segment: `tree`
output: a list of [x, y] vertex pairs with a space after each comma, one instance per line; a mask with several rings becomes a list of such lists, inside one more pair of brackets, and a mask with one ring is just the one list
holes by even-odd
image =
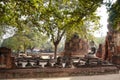
[[[86, 26], [83, 25], [86, 20], [88, 20], [89, 17], [95, 16], [94, 12], [96, 11], [97, 7], [99, 7], [103, 0], [66, 0], [11, 0], [5, 1], [7, 0], [2, 0], [0, 3], [1, 7], [2, 7], [0, 12], [4, 14], [0, 14], [1, 16], [1, 20], [0, 18], [1, 23], [0, 24], [4, 24], [14, 26], [18, 28], [18, 30], [24, 30], [23, 26], [25, 25], [26, 27], [29, 23], [30, 24], [32, 25], [28, 27], [35, 27], [49, 36], [55, 47], [55, 54], [54, 58], [56, 58], [57, 51], [57, 47], [61, 40], [63, 36], [69, 34], [71, 31], [72, 33], [77, 30], [82, 33], [87, 33], [87, 31]], [[92, 18], [91, 19], [92, 21]], [[94, 21], [93, 22], [94, 24]]]
[[54, 57], [56, 60], [57, 48], [57, 47], [62, 38], [65, 34], [65, 32], [67, 36], [69, 35], [73, 35], [71, 34], [77, 31], [78, 32], [80, 32], [86, 34], [88, 29], [85, 25], [85, 21], [92, 21], [94, 24], [95, 20], [95, 17], [96, 19], [95, 13], [94, 13], [97, 8], [101, 4], [102, 0], [96, 0], [98, 1], [91, 0], [87, 1], [89, 0], [73, 0], [75, 1], [68, 0], [70, 1], [64, 0], [66, 1], [58, 0], [60, 1], [53, 0], [49, 0], [45, 6], [43, 11], [41, 13], [41, 18], [39, 18], [43, 21], [40, 22], [40, 25], [43, 26], [39, 28], [43, 31], [46, 32], [46, 33], [51, 39], [55, 47], [55, 53]]
[[42, 35], [39, 31], [35, 31], [35, 30], [34, 26], [33, 28], [29, 28], [25, 27], [23, 31], [16, 32], [13, 36], [4, 40], [2, 46], [9, 47], [7, 48], [12, 48], [12, 50], [16, 50], [14, 51], [19, 52], [20, 50], [24, 51], [25, 54], [26, 50], [27, 49], [31, 49], [31, 51], [36, 47], [40, 48], [42, 46], [40, 45], [44, 45], [42, 44], [47, 41], [48, 38], [44, 35]]
[[38, 48], [42, 48], [44, 46], [42, 45], [46, 45], [44, 44], [48, 41], [48, 37], [42, 33], [37, 30], [36, 28], [32, 27], [32, 29], [28, 32], [30, 33], [25, 35], [28, 39], [29, 37], [30, 43], [28, 47], [31, 51], [36, 47]]
[[108, 20], [109, 24], [109, 28], [111, 28], [115, 30], [118, 30], [119, 32], [120, 29], [118, 25], [120, 25], [120, 14], [119, 16], [120, 12], [120, 4], [119, 6], [120, 2], [119, 0], [118, 0], [113, 4], [111, 5], [108, 11], [109, 12], [109, 16]]
[[21, 36], [17, 34], [18, 35], [15, 35], [11, 37], [4, 40], [1, 46], [7, 47], [12, 49], [13, 50], [18, 52], [19, 54], [19, 51], [23, 50], [25, 53], [27, 46], [28, 46], [30, 42], [28, 38], [22, 35]]

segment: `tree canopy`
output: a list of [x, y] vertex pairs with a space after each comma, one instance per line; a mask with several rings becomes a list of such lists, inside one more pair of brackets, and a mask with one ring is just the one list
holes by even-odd
[[16, 52], [23, 51], [24, 51], [25, 53], [26, 49], [30, 49], [31, 51], [35, 48], [40, 48], [41, 47], [42, 48], [45, 43], [46, 43], [48, 39], [47, 36], [42, 34], [38, 31], [36, 31], [36, 30], [33, 26], [32, 30], [31, 28], [27, 28], [27, 26], [24, 30], [24, 31], [15, 32], [15, 34], [9, 38], [5, 39], [2, 44], [1, 46], [7, 47], [10, 48]]
[[[38, 28], [40, 21], [41, 21], [46, 23], [46, 27], [47, 26], [51, 24], [53, 25], [53, 22], [57, 24], [58, 27], [62, 29], [67, 26], [69, 26], [68, 29], [71, 26], [77, 27], [78, 23], [81, 24], [82, 24], [83, 20], [84, 20], [90, 16], [88, 15], [94, 15], [93, 12], [99, 7], [102, 2], [102, 0], [69, 0], [1, 0], [0, 3], [0, 24], [3, 25], [9, 25], [15, 27], [17, 27], [19, 29], [23, 29], [23, 26], [31, 23], [32, 25], [30, 26], [37, 26]], [[59, 26], [58, 24], [59, 22]]]
[[[90, 34], [90, 31], [93, 29], [97, 29], [97, 27], [91, 24], [93, 24], [98, 25], [98, 21], [99, 17], [95, 14], [96, 9], [102, 4], [103, 0], [1, 0], [0, 3], [0, 25], [6, 25], [18, 28], [18, 31], [24, 31], [24, 30], [27, 26], [28, 28], [35, 27], [36, 27], [36, 30], [48, 35], [53, 43], [55, 47], [55, 55], [57, 51], [57, 47], [63, 36], [66, 34], [67, 37], [72, 35], [75, 32], [79, 33], [82, 36], [80, 37], [84, 37], [88, 34]], [[89, 26], [92, 25], [92, 26], [90, 29]]]
[[108, 21], [111, 28], [115, 30], [120, 30], [120, 28], [117, 26], [120, 25], [120, 14], [119, 16], [120, 12], [120, 7], [119, 3], [120, 5], [120, 0], [117, 0], [114, 4], [113, 3], [111, 7], [110, 7], [108, 11], [109, 13], [109, 17]]

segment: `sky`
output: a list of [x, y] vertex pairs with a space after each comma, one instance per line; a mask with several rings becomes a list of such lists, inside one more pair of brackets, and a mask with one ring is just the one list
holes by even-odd
[[[94, 33], [95, 37], [101, 37], [106, 36], [108, 31], [107, 27], [108, 23], [107, 21], [108, 19], [108, 15], [107, 10], [105, 6], [106, 5], [103, 5], [97, 9], [97, 15], [101, 16], [100, 17], [100, 23], [102, 27], [97, 31]], [[112, 1], [112, 5], [115, 1], [116, 3], [116, 0], [110, 0], [111, 1]], [[105, 2], [108, 1], [108, 0], [104, 0]]]
[[97, 37], [101, 37], [106, 36], [108, 30], [107, 27], [108, 21], [107, 23], [108, 15], [105, 5], [102, 5], [101, 7], [97, 9], [97, 15], [100, 16], [100, 22], [101, 28], [93, 34]]

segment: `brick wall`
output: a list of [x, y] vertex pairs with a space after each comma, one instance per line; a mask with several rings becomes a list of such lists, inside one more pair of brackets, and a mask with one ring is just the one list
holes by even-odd
[[106, 66], [102, 67], [94, 67], [88, 68], [90, 67], [82, 68], [43, 68], [45, 69], [41, 68], [33, 68], [29, 69], [31, 68], [27, 69], [14, 69], [0, 70], [0, 79], [4, 79], [17, 78], [33, 78], [48, 77], [58, 77], [71, 76], [75, 76], [80, 75], [78, 76], [83, 75], [90, 75], [103, 74], [108, 73], [106, 74], [111, 73], [117, 73], [119, 72], [117, 68], [114, 66]]

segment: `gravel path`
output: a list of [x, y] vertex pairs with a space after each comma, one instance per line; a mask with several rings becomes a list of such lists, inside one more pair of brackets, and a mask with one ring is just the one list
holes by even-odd
[[[118, 74], [114, 74], [102, 75], [88, 76], [80, 76], [68, 77], [54, 78], [43, 78], [29, 79], [8, 79], [11, 80], [120, 80], [120, 73]], [[3, 80], [3, 79], [2, 78], [2, 80]]]

